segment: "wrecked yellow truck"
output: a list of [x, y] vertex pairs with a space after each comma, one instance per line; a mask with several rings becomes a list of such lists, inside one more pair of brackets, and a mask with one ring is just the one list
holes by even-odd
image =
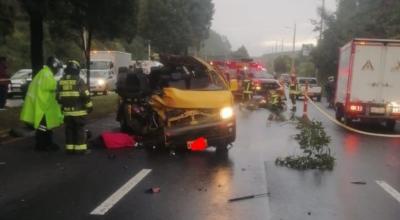
[[185, 56], [161, 55], [160, 60], [162, 67], [152, 69], [151, 73], [147, 75], [140, 69], [120, 73], [117, 85], [117, 91], [120, 97], [120, 103], [117, 118], [121, 125], [121, 129], [139, 138], [148, 146], [162, 146], [170, 148], [183, 148], [192, 149], [197, 148], [204, 149], [211, 146], [223, 151], [236, 139], [236, 120], [233, 107], [234, 103], [233, 97], [227, 82], [222, 75], [207, 63], [195, 57]]

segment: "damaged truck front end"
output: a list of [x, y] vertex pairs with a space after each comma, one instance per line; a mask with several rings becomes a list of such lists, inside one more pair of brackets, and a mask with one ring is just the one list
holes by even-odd
[[[157, 132], [145, 134], [139, 132], [131, 129], [133, 135], [137, 135], [142, 136], [144, 140], [152, 141], [157, 140], [157, 145], [162, 145], [171, 148], [184, 147], [193, 150], [195, 145], [202, 145], [201, 147], [205, 148], [209, 146], [213, 146], [219, 149], [226, 149], [228, 145], [234, 142], [236, 137], [236, 121], [233, 106], [233, 97], [226, 82], [220, 73], [216, 71], [205, 62], [193, 57], [169, 56], [161, 56], [161, 62], [164, 66], [160, 69], [155, 69], [147, 76], [150, 90], [147, 101], [140, 105], [148, 105], [158, 118], [148, 118], [147, 125], [143, 123], [142, 128], [147, 126], [156, 128]], [[133, 114], [119, 113], [119, 120], [125, 126], [129, 127], [129, 120], [138, 121]], [[121, 101], [122, 106], [126, 105], [125, 101]], [[124, 100], [123, 95], [120, 100]]]

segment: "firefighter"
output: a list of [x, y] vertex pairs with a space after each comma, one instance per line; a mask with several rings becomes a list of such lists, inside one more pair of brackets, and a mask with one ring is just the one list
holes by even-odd
[[57, 98], [61, 106], [64, 116], [65, 127], [66, 143], [65, 148], [67, 153], [87, 153], [87, 147], [86, 132], [84, 128], [87, 114], [91, 112], [93, 107], [90, 97], [90, 93], [84, 81], [80, 76], [80, 63], [74, 60], [72, 60], [67, 63], [64, 76], [59, 80], [57, 91]]
[[293, 114], [296, 112], [296, 98], [299, 94], [299, 91], [297, 79], [295, 74], [291, 74], [289, 84], [289, 96], [292, 104], [292, 108], [291, 110]]
[[20, 117], [20, 120], [32, 126], [36, 131], [35, 135], [36, 141], [35, 146], [35, 150], [43, 151], [52, 150], [57, 150], [58, 146], [52, 142], [52, 129], [61, 125], [63, 118], [60, 107], [56, 99], [56, 93], [57, 83], [54, 76], [62, 66], [61, 62], [53, 56], [48, 58], [46, 64], [34, 77], [29, 86]]
[[282, 117], [282, 112], [284, 109], [284, 105], [283, 100], [280, 94], [276, 90], [272, 89], [269, 91], [268, 97], [271, 114], [269, 115], [268, 120], [270, 120], [270, 121], [274, 119], [281, 120], [285, 120], [283, 116]]
[[242, 101], [243, 103], [247, 103], [251, 101], [253, 94], [253, 89], [252, 80], [249, 74], [247, 74], [245, 79], [243, 80], [242, 85]]

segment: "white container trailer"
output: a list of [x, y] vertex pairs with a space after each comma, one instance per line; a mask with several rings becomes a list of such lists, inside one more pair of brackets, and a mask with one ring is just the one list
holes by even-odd
[[388, 129], [394, 129], [396, 120], [400, 119], [400, 40], [368, 39], [355, 39], [350, 42], [340, 49], [340, 57], [338, 70], [335, 102], [336, 106], [336, 119], [343, 120], [348, 123], [354, 120], [385, 122]]

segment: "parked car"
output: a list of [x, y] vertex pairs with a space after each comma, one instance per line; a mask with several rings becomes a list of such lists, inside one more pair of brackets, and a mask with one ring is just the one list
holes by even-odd
[[[308, 96], [311, 98], [316, 98], [316, 99], [319, 103], [321, 100], [322, 92], [322, 88], [323, 87], [319, 86], [317, 78], [313, 77], [298, 77], [297, 80], [301, 94], [303, 94], [306, 88], [306, 84], [308, 84]], [[302, 96], [303, 95], [300, 95], [296, 97], [298, 98]]]
[[12, 98], [15, 96], [24, 96], [24, 91], [27, 83], [28, 85], [31, 80], [32, 80], [32, 70], [30, 69], [23, 69], [19, 70], [11, 76], [11, 83], [9, 84], [8, 95], [11, 99]]

